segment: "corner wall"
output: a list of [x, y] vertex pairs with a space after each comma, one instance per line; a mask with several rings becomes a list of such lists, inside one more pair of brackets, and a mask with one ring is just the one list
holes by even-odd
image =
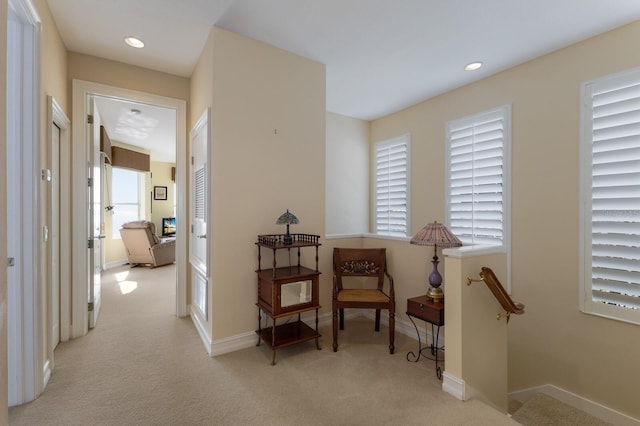
[[[214, 27], [192, 78], [193, 111], [191, 119], [192, 126], [206, 107], [211, 107], [210, 185], [209, 189], [210, 209], [208, 216], [208, 235], [212, 237], [210, 273], [210, 324], [213, 341], [217, 341], [232, 336], [251, 334], [257, 327], [257, 277], [257, 249], [255, 243], [258, 234], [285, 232], [282, 226], [274, 225], [277, 217], [287, 209], [296, 214], [301, 223], [292, 227], [291, 232], [325, 235], [325, 69], [324, 65], [245, 37]], [[331, 280], [330, 273], [321, 275], [321, 287]], [[320, 259], [327, 259], [326, 249], [321, 248]], [[310, 255], [303, 254], [303, 262], [311, 261]]]
[[639, 326], [580, 313], [578, 304], [579, 280], [579, 116], [580, 82], [640, 66], [640, 51], [636, 48], [640, 35], [640, 22], [636, 22], [555, 52], [375, 121], [371, 125], [371, 140], [376, 141], [408, 132], [412, 133], [412, 161], [422, 167], [412, 167], [412, 232], [416, 231], [427, 221], [444, 219], [445, 211], [445, 122], [506, 104], [512, 104], [512, 296], [526, 305], [526, 314], [511, 322], [509, 328], [509, 390], [514, 391], [549, 383], [639, 419], [640, 407], [637, 403], [640, 384], [635, 378], [640, 376], [640, 346], [636, 344]]

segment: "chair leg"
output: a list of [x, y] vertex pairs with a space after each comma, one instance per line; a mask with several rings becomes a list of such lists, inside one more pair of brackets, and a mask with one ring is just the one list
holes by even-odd
[[332, 317], [332, 321], [333, 343], [333, 351], [337, 353], [338, 343], [338, 313], [337, 309], [333, 309]]
[[340, 330], [344, 330], [344, 308], [340, 308], [339, 311], [339, 312]]
[[378, 332], [380, 331], [380, 319], [381, 311], [380, 309], [376, 309], [375, 324], [375, 331]]
[[389, 346], [390, 354], [393, 354], [395, 350], [394, 342], [395, 336], [395, 313], [390, 311], [389, 316]]

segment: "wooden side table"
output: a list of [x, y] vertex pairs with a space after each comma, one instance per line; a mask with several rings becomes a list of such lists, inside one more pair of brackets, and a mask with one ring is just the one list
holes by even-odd
[[[439, 335], [440, 327], [444, 325], [444, 302], [435, 302], [431, 299], [424, 296], [420, 296], [407, 299], [407, 315], [415, 327], [418, 338], [418, 349], [417, 354], [411, 352], [407, 353], [407, 361], [417, 362], [421, 356], [435, 361], [436, 365], [436, 374], [438, 379], [442, 379], [442, 369], [438, 364], [440, 360], [438, 354], [439, 350], [444, 350], [444, 347], [439, 348], [437, 345]], [[420, 334], [416, 324], [413, 319], [413, 317], [431, 324], [431, 330], [432, 340], [430, 345], [423, 347], [421, 341]], [[429, 348], [432, 358], [423, 353]]]

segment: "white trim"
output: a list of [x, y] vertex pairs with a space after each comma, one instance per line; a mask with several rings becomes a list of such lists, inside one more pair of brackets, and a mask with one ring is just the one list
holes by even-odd
[[465, 246], [453, 248], [447, 248], [443, 249], [443, 255], [453, 258], [459, 258], [457, 259], [468, 258], [484, 255], [507, 253], [505, 247], [499, 246], [473, 245], [468, 245], [470, 246]]
[[43, 389], [47, 385], [52, 373], [52, 363], [48, 360], [44, 363], [42, 375], [43, 373], [43, 382], [44, 384]]
[[443, 377], [442, 390], [447, 393], [462, 401], [466, 401], [466, 384], [464, 380], [457, 377], [451, 374], [444, 370]]
[[[59, 342], [65, 334], [68, 341], [70, 321], [63, 321], [62, 318], [69, 318], [69, 302], [68, 297], [70, 290], [68, 283], [68, 277], [70, 272], [71, 262], [70, 254], [65, 251], [69, 246], [68, 232], [63, 236], [60, 228], [61, 216], [64, 200], [68, 201], [68, 191], [63, 191], [60, 177], [63, 171], [60, 165], [60, 154], [64, 144], [68, 148], [70, 143], [69, 132], [70, 122], [56, 100], [51, 96], [47, 96], [46, 146], [48, 167], [53, 168], [53, 163], [57, 162], [58, 175], [53, 177], [58, 178], [58, 202], [57, 206], [58, 210], [54, 215], [53, 209], [54, 205], [52, 201], [55, 193], [54, 188], [50, 188], [47, 204], [48, 210], [46, 222], [49, 223], [56, 215], [58, 219], [57, 230], [54, 224], [49, 231], [50, 236], [57, 232], [58, 238], [57, 256], [58, 268], [58, 297], [54, 298], [52, 293], [53, 279], [52, 265], [54, 250], [52, 243], [53, 239], [48, 239], [49, 249], [49, 257], [44, 261], [48, 270], [47, 279], [47, 303], [49, 315], [48, 323], [47, 358], [46, 366], [49, 371], [44, 378], [45, 387], [49, 379], [50, 369], [54, 369], [54, 341]], [[59, 128], [57, 155], [54, 156], [52, 127], [53, 123]], [[55, 330], [54, 325], [57, 320], [59, 328]], [[57, 312], [57, 319], [52, 316]], [[63, 206], [68, 210], [68, 205]], [[53, 184], [49, 181], [48, 186]], [[53, 307], [56, 302], [58, 306]], [[58, 336], [54, 337], [55, 332]]]
[[[7, 139], [20, 142], [7, 147], [8, 155], [13, 149], [13, 154], [6, 159], [19, 165], [14, 176], [15, 181], [7, 182], [7, 186], [16, 189], [12, 198], [7, 198], [7, 206], [17, 202], [17, 209], [7, 216], [9, 227], [14, 227], [19, 220], [21, 225], [17, 231], [19, 242], [7, 236], [8, 255], [16, 258], [15, 270], [7, 273], [14, 278], [13, 286], [19, 286], [13, 292], [9, 286], [7, 304], [12, 307], [7, 318], [9, 335], [7, 340], [9, 369], [9, 390], [8, 399], [9, 405], [21, 404], [35, 399], [44, 389], [45, 384], [41, 356], [43, 352], [44, 334], [42, 289], [41, 238], [42, 233], [40, 172], [41, 165], [40, 111], [41, 79], [41, 21], [31, 0], [9, 0], [9, 16], [14, 15], [19, 21], [20, 38], [19, 59], [9, 57], [8, 64], [19, 65], [7, 68], [7, 80], [15, 92], [7, 92], [7, 101], [19, 105], [18, 135]], [[9, 43], [17, 33], [9, 28], [7, 39], [7, 54], [11, 55], [16, 48]], [[20, 75], [21, 85], [16, 85], [16, 72]], [[19, 212], [19, 217], [14, 216]]]
[[201, 339], [208, 354], [211, 356], [214, 350], [213, 345], [212, 339], [207, 330], [207, 322], [203, 319], [199, 309], [193, 305], [189, 305], [189, 309], [191, 314], [191, 318]]
[[601, 404], [550, 384], [540, 386], [512, 392], [509, 393], [509, 398], [523, 403], [527, 401], [537, 393], [541, 393], [552, 397], [562, 402], [585, 412], [606, 422], [620, 426], [640, 426], [640, 419], [636, 419], [625, 414], [612, 409]]
[[579, 296], [578, 304], [581, 312], [592, 315], [633, 324], [640, 325], [640, 310], [594, 301], [593, 296], [592, 266], [593, 240], [592, 218], [593, 196], [592, 188], [593, 174], [593, 154], [592, 150], [593, 140], [592, 130], [594, 118], [593, 103], [594, 90], [598, 93], [609, 90], [618, 89], [629, 84], [637, 84], [640, 79], [640, 66], [581, 83], [580, 92], [580, 113], [579, 176], [580, 180], [579, 207]]
[[252, 347], [256, 345], [258, 337], [255, 332], [248, 332], [241, 334], [232, 336], [214, 341], [211, 345], [209, 352], [209, 356], [216, 356], [225, 354]]
[[72, 257], [77, 263], [74, 267], [72, 281], [73, 294], [72, 309], [74, 321], [72, 328], [72, 337], [78, 337], [86, 334], [88, 327], [88, 316], [86, 310], [86, 303], [88, 299], [86, 245], [87, 238], [86, 193], [87, 170], [86, 165], [87, 145], [79, 142], [85, 140], [85, 128], [87, 109], [87, 96], [94, 95], [112, 97], [159, 105], [176, 110], [176, 152], [177, 218], [178, 216], [176, 239], [176, 314], [180, 317], [187, 316], [189, 311], [187, 304], [187, 219], [186, 215], [187, 167], [187, 101], [75, 79], [72, 82], [73, 120], [73, 137], [72, 168], [72, 212], [74, 227], [72, 238]]
[[118, 260], [107, 263], [103, 265], [104, 271], [106, 271], [110, 269], [126, 265], [128, 263], [128, 259], [124, 259]]
[[[199, 312], [197, 308], [191, 307], [193, 321], [210, 356], [216, 356], [255, 346], [257, 341], [257, 336], [255, 332], [248, 332], [213, 341], [208, 336], [205, 331]], [[350, 320], [361, 317], [367, 318], [373, 321], [375, 320], [375, 314], [374, 310], [351, 309], [345, 309], [345, 320]], [[414, 326], [410, 322], [399, 320], [396, 316], [396, 331], [416, 340], [416, 334]], [[332, 326], [332, 312], [328, 312], [318, 316], [318, 328]], [[422, 342], [431, 342], [431, 334], [419, 327], [418, 328]], [[311, 327], [315, 327], [315, 316], [302, 317], [302, 321]], [[381, 324], [388, 327], [388, 316], [381, 315]], [[438, 346], [444, 346], [444, 335], [439, 335]], [[332, 340], [332, 335], [327, 337]]]

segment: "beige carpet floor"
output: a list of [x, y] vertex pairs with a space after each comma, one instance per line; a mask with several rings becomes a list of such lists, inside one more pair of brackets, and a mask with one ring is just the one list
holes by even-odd
[[513, 414], [513, 419], [526, 426], [551, 426], [555, 425], [570, 426], [612, 426], [612, 425], [564, 403], [550, 396], [539, 393], [534, 396], [526, 402]]
[[462, 402], [443, 392], [435, 375], [433, 361], [407, 362], [405, 353], [416, 349], [417, 341], [396, 332], [396, 354], [388, 355], [386, 328], [375, 334], [371, 320], [361, 318], [346, 321], [347, 330], [341, 334], [339, 352], [331, 351], [330, 327], [322, 328], [321, 351], [311, 341], [278, 351], [277, 364], [270, 366], [271, 352], [267, 346], [253, 347], [216, 357], [209, 357], [190, 319], [174, 316], [174, 266], [153, 269], [121, 267], [104, 274], [102, 312], [97, 327], [84, 337], [60, 344], [55, 352], [55, 368], [46, 391], [36, 401], [10, 409], [10, 424], [15, 425], [466, 425], [518, 425], [515, 421], [476, 400]]

